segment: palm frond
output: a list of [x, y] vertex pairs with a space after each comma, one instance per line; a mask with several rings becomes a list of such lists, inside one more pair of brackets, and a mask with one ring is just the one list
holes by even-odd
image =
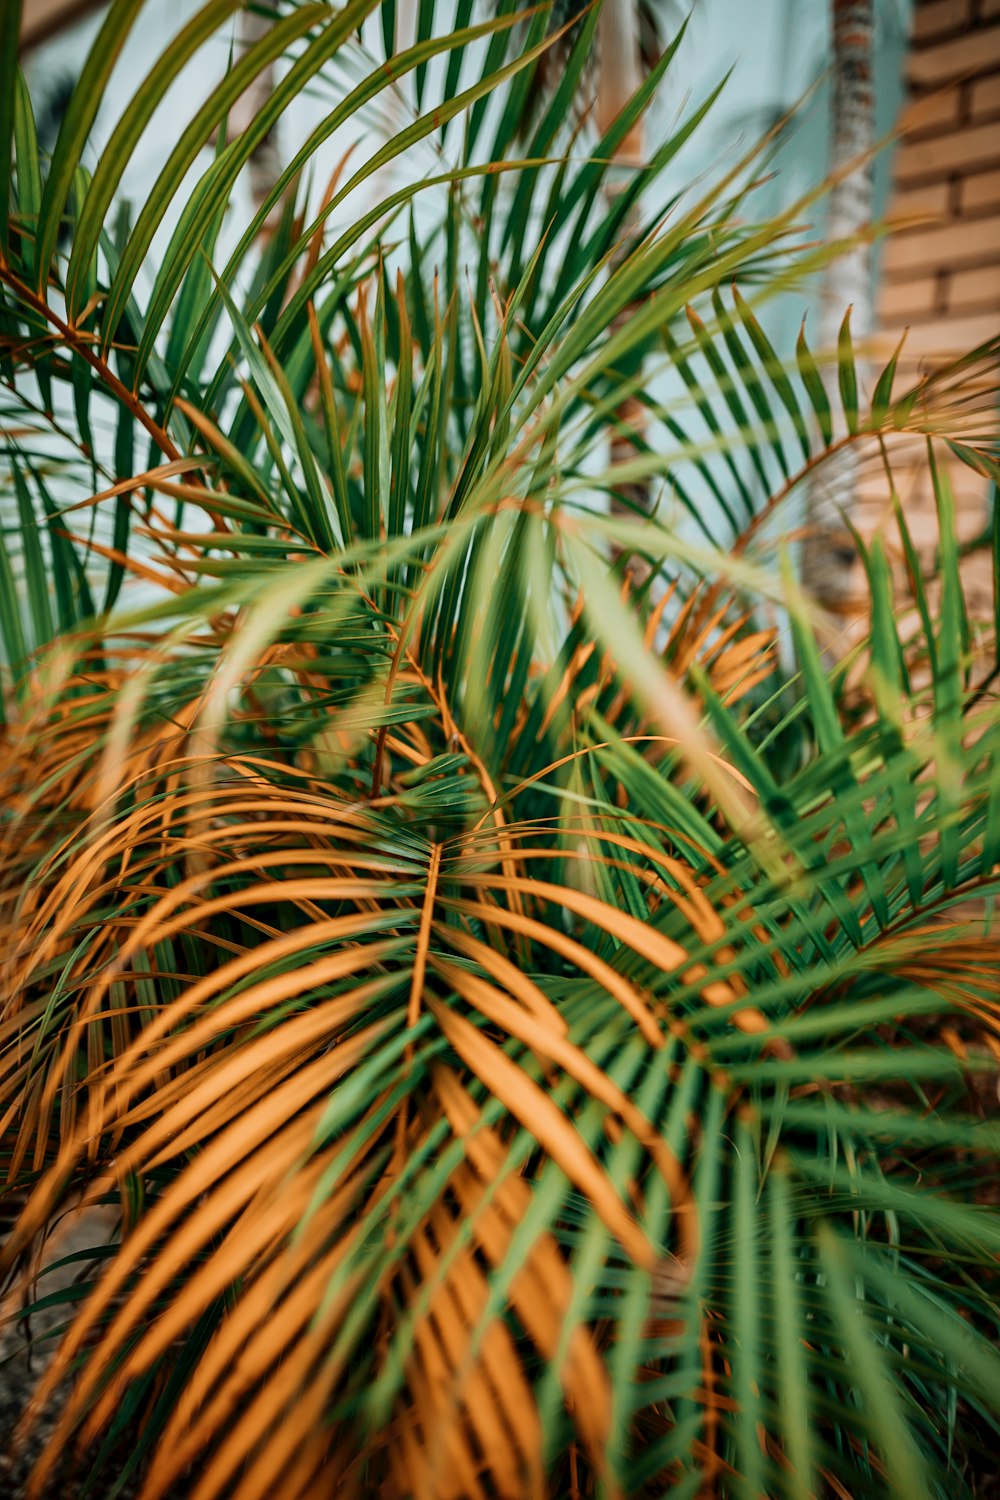
[[[71, 1394], [35, 1475], [39, 1488], [74, 1440], [98, 1471], [127, 1431], [146, 1496], [499, 1496], [686, 1494], [972, 1496], [975, 1454], [996, 1439], [996, 1228], [984, 1187], [999, 1143], [983, 1102], [1000, 1058], [993, 907], [1000, 836], [994, 622], [976, 621], [965, 596], [948, 465], [997, 478], [997, 340], [898, 392], [897, 349], [866, 394], [847, 317], [836, 350], [778, 350], [766, 308], [837, 254], [802, 237], [815, 191], [760, 224], [747, 197], [768, 148], [756, 147], [714, 185], [675, 196], [664, 175], [717, 96], [689, 111], [605, 212], [601, 196], [614, 153], [674, 66], [675, 43], [603, 135], [562, 108], [583, 79], [598, 11], [570, 17], [419, 4], [413, 44], [397, 46], [395, 6], [290, 4], [194, 110], [135, 215], [111, 219], [123, 171], [170, 87], [239, 6], [213, 0], [194, 15], [129, 100], [91, 174], [86, 149], [98, 98], [139, 7], [115, 0], [82, 73], [50, 160], [39, 150], [24, 80], [0, 94], [8, 208], [1, 247], [4, 494], [0, 494], [0, 637], [4, 653], [0, 1146], [17, 1220], [0, 1254], [6, 1278], [32, 1280], [52, 1227], [84, 1198], [116, 1206], [120, 1228], [67, 1301], [67, 1325], [32, 1410], [72, 1375]], [[871, 627], [841, 663], [831, 663], [773, 532], [813, 474], [849, 447], [877, 463], [898, 528], [862, 549]], [[331, 108], [220, 254], [224, 208], [256, 145], [304, 90], [334, 81]], [[926, 452], [939, 518], [939, 581], [930, 588], [893, 486], [894, 454], [918, 442]], [[280, 57], [288, 67], [250, 130], [228, 139], [226, 118], [250, 80]], [[318, 197], [305, 179], [340, 129], [359, 138]], [[525, 126], [539, 66], [559, 43], [565, 68]], [[651, 484], [652, 515], [610, 509], [638, 479]], [[380, 141], [364, 130], [375, 103], [390, 121]], [[625, 432], [630, 457], [608, 462], [609, 439]]]

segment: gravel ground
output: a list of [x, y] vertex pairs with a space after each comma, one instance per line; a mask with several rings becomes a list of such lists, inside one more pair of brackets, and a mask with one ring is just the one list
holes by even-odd
[[[58, 1340], [44, 1337], [65, 1321], [66, 1309], [61, 1306], [44, 1308], [31, 1316], [29, 1343], [23, 1320], [6, 1321], [17, 1310], [16, 1298], [1, 1308], [5, 1320], [0, 1323], [0, 1495], [5, 1500], [22, 1500], [33, 1464], [51, 1439], [66, 1392], [58, 1393], [33, 1428], [26, 1444], [15, 1451], [13, 1436], [16, 1425], [54, 1353]], [[51, 1250], [51, 1260], [94, 1247], [108, 1239], [114, 1221], [107, 1211], [87, 1209], [66, 1225]], [[75, 1500], [82, 1492], [88, 1470], [68, 1453], [40, 1500]], [[116, 1500], [134, 1500], [139, 1484], [132, 1478], [116, 1492], [116, 1473], [107, 1474], [101, 1483], [88, 1491], [87, 1500], [109, 1500], [114, 1491]], [[69, 1286], [73, 1280], [87, 1274], [88, 1262], [78, 1262], [45, 1275], [39, 1290], [44, 1295]]]

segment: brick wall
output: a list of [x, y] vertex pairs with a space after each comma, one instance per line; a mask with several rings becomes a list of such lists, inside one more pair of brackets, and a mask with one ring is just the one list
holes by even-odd
[[[896, 390], [902, 391], [904, 382], [1000, 332], [1000, 0], [916, 0], [908, 66], [909, 101], [902, 122], [907, 132], [896, 149], [888, 218], [903, 225], [883, 246], [877, 306], [877, 353], [885, 357], [908, 328]], [[929, 563], [937, 541], [935, 506], [922, 445], [902, 442], [892, 452], [894, 479], [918, 548]], [[967, 540], [981, 533], [986, 521], [988, 483], [957, 463], [948, 467], [957, 501], [960, 533]], [[861, 487], [861, 531], [870, 533], [886, 522], [886, 485], [880, 462], [872, 464]], [[987, 559], [971, 558], [968, 584], [987, 609], [990, 590]]]
[[887, 333], [910, 326], [906, 349], [911, 358], [932, 358], [961, 352], [1000, 326], [1000, 0], [917, 0], [908, 70], [911, 99], [904, 122], [910, 129], [896, 152], [891, 218], [932, 214], [932, 222], [900, 233], [885, 247], [880, 303], [881, 323]]

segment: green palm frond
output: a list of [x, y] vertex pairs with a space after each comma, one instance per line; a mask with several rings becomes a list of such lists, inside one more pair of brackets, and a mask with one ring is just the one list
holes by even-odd
[[[997, 340], [900, 390], [894, 354], [866, 394], [847, 317], [836, 350], [777, 350], [767, 307], [838, 253], [802, 236], [817, 191], [760, 224], [747, 199], [764, 147], [708, 187], [676, 195], [667, 171], [716, 98], [692, 108], [608, 208], [601, 194], [617, 148], [671, 72], [673, 44], [604, 136], [563, 110], [585, 75], [597, 10], [570, 17], [419, 4], [412, 45], [399, 41], [395, 6], [290, 4], [183, 123], [144, 201], [114, 217], [121, 177], [166, 92], [239, 6], [215, 0], [193, 16], [130, 99], [99, 158], [87, 155], [98, 95], [140, 7], [115, 0], [48, 158], [39, 151], [24, 80], [0, 95], [8, 211], [0, 247], [2, 775], [3, 1010], [0, 1014], [0, 1141], [10, 1193], [25, 1204], [0, 1256], [11, 1285], [34, 1270], [49, 1232], [84, 1196], [119, 1207], [120, 1231], [65, 1296], [66, 1326], [36, 1404], [74, 1377], [37, 1483], [76, 1438], [96, 1473], [127, 1437], [147, 1496], [344, 1496], [967, 1495], [996, 1434], [996, 1226], [987, 1185], [999, 1142], [984, 1103], [1000, 1057], [993, 907], [1000, 836], [994, 623], [975, 620], [966, 600], [947, 465], [997, 478]], [[815, 470], [852, 445], [881, 465], [899, 533], [861, 548], [871, 627], [840, 664], [829, 661], [774, 535]], [[329, 110], [243, 225], [222, 222], [255, 145], [305, 89], [330, 90]], [[929, 587], [892, 485], [895, 445], [924, 443], [939, 515], [938, 581]], [[230, 139], [227, 118], [251, 78], [280, 57], [287, 68], [251, 129]], [[342, 129], [358, 138], [319, 197], [306, 179]], [[525, 127], [540, 65], [560, 43], [561, 71]], [[649, 482], [653, 513], [627, 514], [628, 486]], [[608, 461], [609, 436], [626, 430], [630, 456]]]

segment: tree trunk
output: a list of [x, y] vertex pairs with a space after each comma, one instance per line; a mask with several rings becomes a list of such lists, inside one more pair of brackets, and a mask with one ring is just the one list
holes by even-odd
[[[604, 0], [598, 23], [598, 42], [600, 69], [596, 107], [596, 124], [602, 133], [607, 130], [638, 89], [642, 81], [638, 16], [635, 0]], [[616, 162], [633, 166], [641, 163], [644, 146], [643, 125], [641, 119], [622, 143], [616, 154]]]
[[[874, 0], [832, 0], [833, 76], [833, 136], [832, 171], [839, 172], [859, 157], [865, 160], [837, 183], [830, 192], [827, 240], [852, 239], [871, 223], [873, 207], [872, 151], [875, 133], [873, 73]], [[804, 585], [827, 609], [843, 608], [850, 597], [855, 550], [844, 518], [850, 519], [855, 507], [858, 473], [858, 450], [850, 446], [823, 465], [808, 490], [802, 572]], [[870, 243], [855, 245], [827, 268], [820, 334], [821, 348], [835, 350], [841, 321], [849, 305], [852, 309], [851, 330], [856, 344], [867, 338], [872, 328], [872, 257]], [[831, 400], [838, 405], [836, 367], [829, 374]]]
[[[599, 76], [595, 115], [599, 132], [605, 132], [641, 85], [642, 75], [637, 0], [604, 0], [598, 24]], [[627, 186], [627, 171], [641, 166], [645, 156], [645, 119], [640, 118], [620, 143], [605, 182], [605, 199], [611, 212], [617, 196]], [[621, 498], [612, 496], [612, 513], [633, 514], [635, 507], [648, 511], [648, 484], [640, 482], [619, 486]], [[628, 221], [621, 225], [621, 238], [612, 258], [613, 267], [625, 260], [634, 247], [641, 216], [639, 205], [635, 205]], [[615, 412], [619, 424], [640, 434], [645, 428], [645, 407], [634, 397], [627, 397]], [[610, 440], [611, 465], [626, 462], [637, 450], [629, 434], [615, 429]], [[630, 315], [628, 308], [616, 318], [613, 328], [625, 325]]]
[[[282, 165], [276, 127], [264, 137], [252, 153], [249, 164], [249, 174], [251, 194], [255, 209], [262, 205], [281, 174]], [[247, 129], [267, 103], [273, 91], [275, 82], [274, 64], [268, 64], [254, 79], [233, 110], [231, 138]], [[239, 18], [240, 54], [245, 54], [270, 28], [273, 23], [268, 15], [244, 9]]]

